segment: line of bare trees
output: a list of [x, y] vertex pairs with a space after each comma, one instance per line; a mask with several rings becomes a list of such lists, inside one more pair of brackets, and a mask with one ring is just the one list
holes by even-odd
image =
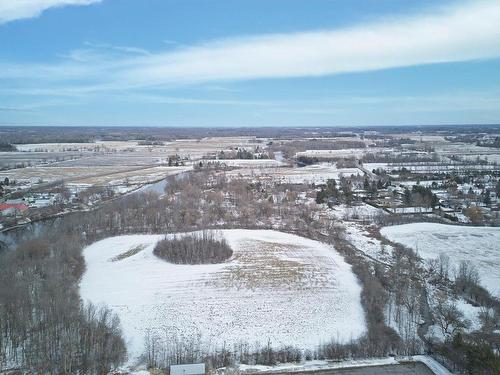
[[269, 339], [264, 345], [258, 342], [252, 344], [241, 342], [231, 346], [224, 344], [220, 347], [206, 346], [201, 336], [185, 337], [176, 333], [147, 331], [145, 338], [144, 358], [148, 367], [153, 368], [166, 368], [173, 364], [204, 362], [213, 369], [230, 366], [239, 363], [253, 365], [257, 364], [264, 365], [273, 365], [280, 363], [298, 362], [304, 359], [318, 358], [323, 355], [318, 351], [305, 353], [301, 350], [292, 346], [284, 346], [276, 347]]

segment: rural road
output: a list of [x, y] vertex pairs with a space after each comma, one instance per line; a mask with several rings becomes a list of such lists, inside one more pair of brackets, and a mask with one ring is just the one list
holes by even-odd
[[273, 375], [341, 375], [414, 375], [435, 375], [425, 364], [418, 362], [408, 364], [385, 365], [361, 367], [341, 368], [337, 369], [303, 372], [287, 372], [273, 373]]

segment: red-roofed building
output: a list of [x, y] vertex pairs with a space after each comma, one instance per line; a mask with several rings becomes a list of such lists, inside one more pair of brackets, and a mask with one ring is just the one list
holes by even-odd
[[28, 210], [28, 206], [26, 204], [20, 203], [0, 203], [0, 214], [3, 216], [13, 216], [24, 213]]

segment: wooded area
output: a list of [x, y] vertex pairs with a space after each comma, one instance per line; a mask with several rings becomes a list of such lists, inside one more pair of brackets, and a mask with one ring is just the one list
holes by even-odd
[[211, 264], [224, 262], [232, 256], [233, 251], [227, 243], [224, 238], [216, 238], [212, 232], [202, 231], [201, 233], [197, 233], [181, 236], [174, 236], [174, 238], [166, 238], [158, 242], [154, 249], [154, 254], [159, 257], [169, 262], [179, 264]]

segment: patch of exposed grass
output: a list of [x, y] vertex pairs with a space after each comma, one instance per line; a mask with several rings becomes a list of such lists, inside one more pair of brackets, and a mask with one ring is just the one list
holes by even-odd
[[141, 244], [132, 248], [127, 251], [120, 254], [110, 259], [109, 260], [109, 261], [114, 262], [123, 260], [136, 254], [145, 249], [148, 246], [145, 244]]
[[239, 288], [243, 287], [251, 289], [262, 288], [285, 288], [283, 289], [296, 288], [296, 284], [305, 283], [314, 283], [322, 286], [327, 280], [326, 276], [312, 260], [310, 264], [301, 260], [299, 255], [295, 260], [293, 256], [295, 252], [299, 253], [303, 251], [302, 247], [289, 244], [272, 243], [261, 241], [250, 241], [243, 244], [244, 250], [235, 255], [233, 264], [229, 265], [221, 281], [224, 287], [232, 287]]

